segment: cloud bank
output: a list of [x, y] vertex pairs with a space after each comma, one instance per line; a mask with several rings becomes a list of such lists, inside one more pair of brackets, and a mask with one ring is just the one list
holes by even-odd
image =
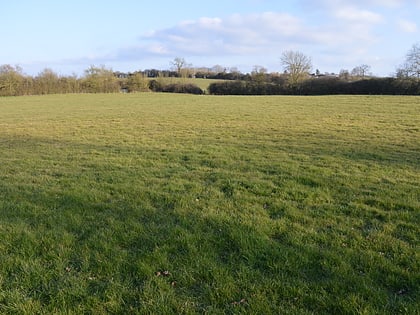
[[[385, 46], [390, 44], [387, 33], [413, 36], [419, 32], [417, 24], [410, 19], [403, 16], [394, 19], [393, 12], [398, 8], [420, 7], [420, 0], [356, 0], [352, 1], [338, 0], [320, 0], [315, 3], [311, 0], [297, 0], [300, 4], [301, 11], [295, 12], [270, 11], [250, 14], [234, 14], [222, 17], [205, 17], [182, 21], [171, 27], [153, 30], [138, 36], [137, 42], [133, 46], [124, 47], [104, 55], [97, 59], [104, 64], [138, 62], [142, 60], [165, 60], [166, 65], [175, 57], [182, 57], [198, 66], [212, 66], [214, 60], [247, 60], [249, 68], [256, 64], [279, 63], [279, 58], [284, 50], [298, 50], [312, 57], [315, 67], [327, 68], [338, 72], [342, 67], [347, 68], [363, 63], [371, 64], [372, 68], [388, 65], [391, 61], [379, 57]], [[195, 64], [194, 59], [206, 60], [200, 65]]]

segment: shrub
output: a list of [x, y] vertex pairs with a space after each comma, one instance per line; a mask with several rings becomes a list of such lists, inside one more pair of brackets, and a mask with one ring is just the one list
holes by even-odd
[[202, 89], [196, 85], [195, 84], [187, 83], [186, 84], [182, 83], [173, 83], [165, 85], [155, 80], [151, 80], [149, 83], [149, 87], [152, 91], [157, 92], [177, 93], [181, 93], [192, 94], [200, 95], [204, 93]]
[[288, 94], [283, 85], [275, 84], [268, 82], [242, 81], [227, 81], [223, 82], [217, 82], [210, 84], [208, 89], [210, 94], [217, 95], [275, 95]]
[[183, 93], [200, 95], [203, 94], [203, 90], [196, 85], [192, 84], [173, 83], [175, 84], [170, 84], [163, 86], [162, 91], [162, 92], [177, 93]]

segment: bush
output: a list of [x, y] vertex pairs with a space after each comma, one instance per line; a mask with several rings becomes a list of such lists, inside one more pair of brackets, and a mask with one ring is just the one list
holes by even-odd
[[309, 79], [301, 83], [298, 87], [299, 94], [306, 95], [317, 95], [340, 94], [346, 94], [345, 90], [348, 83], [339, 79], [334, 77], [335, 78], [319, 78]]
[[223, 82], [217, 82], [210, 84], [208, 89], [210, 94], [217, 95], [275, 95], [288, 94], [283, 85], [275, 84], [268, 82], [242, 81], [225, 81]]
[[164, 85], [161, 83], [155, 80], [151, 80], [149, 83], [149, 87], [152, 91], [157, 92], [177, 93], [181, 93], [192, 94], [200, 95], [204, 93], [202, 89], [196, 85], [188, 83], [187, 84], [179, 83], [175, 83]]
[[203, 94], [203, 90], [196, 85], [192, 84], [188, 84], [174, 83], [175, 84], [170, 84], [163, 86], [162, 92], [177, 93], [183, 93], [200, 95]]
[[161, 92], [163, 87], [162, 83], [156, 80], [150, 80], [149, 83], [149, 89], [154, 92]]
[[211, 83], [208, 88], [210, 94], [217, 95], [244, 95], [248, 94], [247, 88], [246, 90], [245, 82], [241, 81], [226, 81], [222, 82], [219, 82]]

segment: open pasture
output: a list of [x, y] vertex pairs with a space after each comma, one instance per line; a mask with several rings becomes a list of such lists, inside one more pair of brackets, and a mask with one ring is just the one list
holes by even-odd
[[218, 97], [145, 93], [139, 94], [60, 95], [0, 98], [0, 313], [9, 314], [413, 314], [419, 310], [420, 269], [419, 240], [420, 210], [420, 97], [345, 96], [307, 97]]

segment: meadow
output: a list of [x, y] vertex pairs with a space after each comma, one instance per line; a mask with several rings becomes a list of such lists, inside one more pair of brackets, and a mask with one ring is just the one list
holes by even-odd
[[191, 78], [163, 77], [159, 77], [157, 78], [149, 78], [146, 80], [155, 80], [163, 84], [163, 85], [174, 84], [193, 84], [197, 86], [202, 89], [205, 93], [208, 93], [208, 88], [210, 84], [219, 82], [223, 82], [226, 80], [212, 79], [195, 78]]
[[417, 314], [420, 307], [420, 256], [419, 252], [420, 200], [420, 98], [392, 96], [252, 97], [228, 97], [142, 93], [138, 94], [79, 94], [0, 98], [0, 314]]

